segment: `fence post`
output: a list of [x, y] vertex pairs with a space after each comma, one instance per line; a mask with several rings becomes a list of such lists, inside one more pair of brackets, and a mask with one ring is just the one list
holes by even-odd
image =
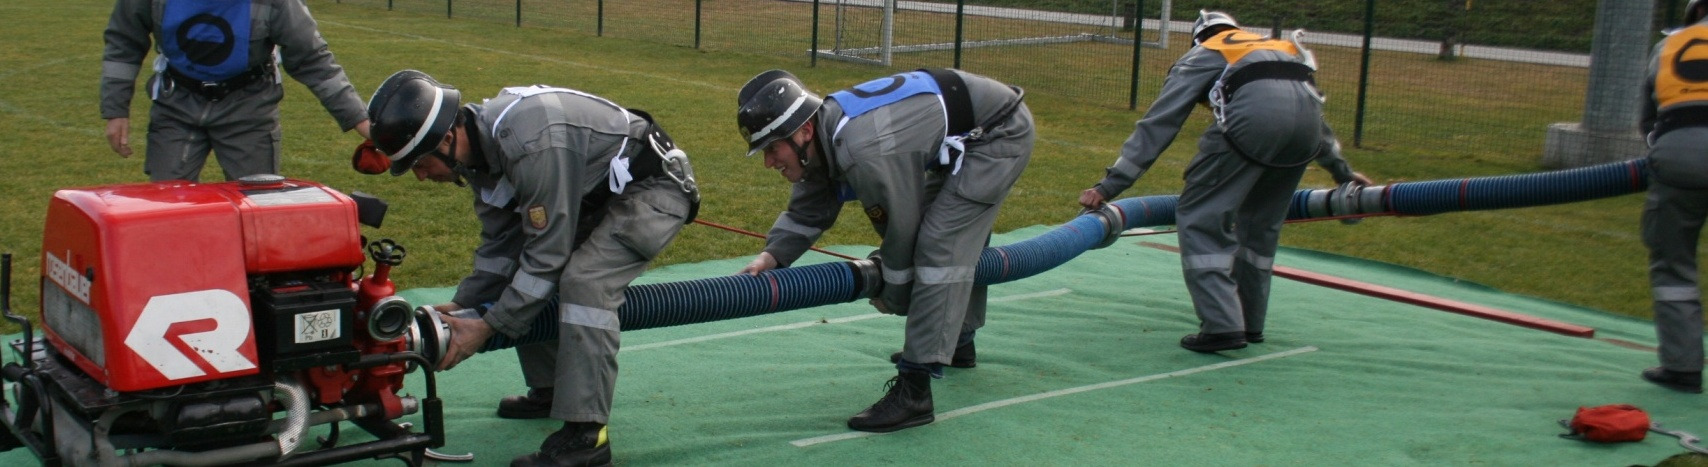
[[[1136, 110], [1141, 64], [1142, 36], [1142, 19], [1136, 21], [1134, 29], [1133, 48], [1129, 96], [1129, 110]], [[1142, 15], [1144, 0], [1137, 0], [1134, 5], [1133, 16], [1141, 19]], [[1168, 26], [1159, 22], [1159, 33], [1165, 35], [1169, 33]]]
[[387, 10], [392, 12], [393, 8], [393, 0], [388, 0], [387, 3]]
[[1365, 19], [1362, 45], [1361, 50], [1361, 64], [1358, 85], [1354, 132], [1354, 147], [1362, 148], [1362, 140], [1366, 110], [1366, 105], [1374, 22], [1373, 18], [1375, 7], [1375, 0], [1366, 0]]
[[446, 0], [446, 14], [448, 19], [453, 17], [452, 15], [453, 1], [455, 0]]
[[603, 29], [603, 20], [604, 0], [598, 0], [597, 4], [596, 23], [596, 36], [602, 37]]
[[522, 19], [522, 0], [516, 0], [515, 5], [515, 24], [517, 28], [521, 27]]
[[811, 42], [809, 48], [809, 67], [816, 67], [816, 60], [818, 53], [820, 2], [819, 0], [813, 0], [811, 35]]
[[953, 68], [961, 68], [962, 62], [962, 54], [964, 15], [965, 0], [957, 0], [957, 5], [955, 19], [955, 32], [954, 45]]
[[1122, 26], [1120, 31], [1137, 31], [1140, 27], [1140, 19], [1136, 17], [1137, 13], [1136, 8], [1127, 10], [1129, 14], [1122, 15]]
[[701, 45], [702, 6], [702, 0], [695, 0], [694, 48], [699, 49]]

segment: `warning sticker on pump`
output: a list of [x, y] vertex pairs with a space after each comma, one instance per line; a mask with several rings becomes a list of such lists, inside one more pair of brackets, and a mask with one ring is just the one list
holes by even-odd
[[329, 340], [339, 338], [341, 334], [341, 330], [339, 326], [338, 317], [340, 310], [335, 309], [298, 314], [295, 318], [295, 343], [299, 344]]

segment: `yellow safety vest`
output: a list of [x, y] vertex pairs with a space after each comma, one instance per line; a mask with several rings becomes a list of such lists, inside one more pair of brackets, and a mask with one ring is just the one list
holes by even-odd
[[1655, 83], [1655, 92], [1659, 108], [1664, 109], [1683, 103], [1708, 101], [1708, 25], [1698, 24], [1674, 32], [1665, 39], [1659, 58], [1659, 67]]
[[1203, 42], [1201, 46], [1221, 53], [1230, 65], [1236, 63], [1249, 53], [1260, 50], [1274, 50], [1284, 52], [1297, 57], [1301, 53], [1295, 44], [1286, 40], [1272, 39], [1238, 29], [1231, 29], [1220, 33]]

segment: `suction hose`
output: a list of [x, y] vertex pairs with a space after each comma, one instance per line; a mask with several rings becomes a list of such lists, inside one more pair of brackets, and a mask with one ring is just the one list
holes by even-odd
[[[1646, 158], [1582, 168], [1529, 174], [1400, 183], [1386, 186], [1343, 186], [1332, 189], [1299, 190], [1293, 195], [1288, 219], [1316, 219], [1353, 215], [1427, 215], [1448, 212], [1530, 207], [1582, 201], [1642, 192], [1647, 188]], [[876, 266], [869, 259], [776, 269], [755, 276], [737, 275], [678, 282], [629, 286], [618, 314], [624, 331], [719, 321], [854, 301], [868, 296], [881, 281]], [[1123, 230], [1174, 224], [1178, 195], [1155, 195], [1117, 200], [1098, 211], [1087, 212], [1046, 233], [1024, 241], [983, 250], [974, 278], [979, 285], [994, 285], [1035, 275], [1060, 265], [1089, 250], [1111, 245]], [[557, 334], [557, 312], [540, 312], [528, 334], [515, 338], [499, 335], [489, 340], [480, 352], [504, 349], [530, 343], [554, 340]], [[420, 311], [417, 325], [441, 334], [435, 339], [442, 343], [448, 331], [430, 311]], [[436, 362], [439, 356], [431, 346], [424, 351]], [[555, 297], [546, 309], [557, 309]]]

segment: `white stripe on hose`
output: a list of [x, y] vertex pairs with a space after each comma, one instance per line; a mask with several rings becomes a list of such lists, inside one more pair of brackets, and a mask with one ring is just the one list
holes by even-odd
[[397, 161], [413, 151], [416, 146], [421, 142], [428, 132], [428, 128], [432, 125], [438, 113], [443, 101], [443, 89], [436, 86], [434, 88], [435, 94], [431, 108], [430, 108], [426, 118], [410, 142], [389, 157], [393, 161]]

